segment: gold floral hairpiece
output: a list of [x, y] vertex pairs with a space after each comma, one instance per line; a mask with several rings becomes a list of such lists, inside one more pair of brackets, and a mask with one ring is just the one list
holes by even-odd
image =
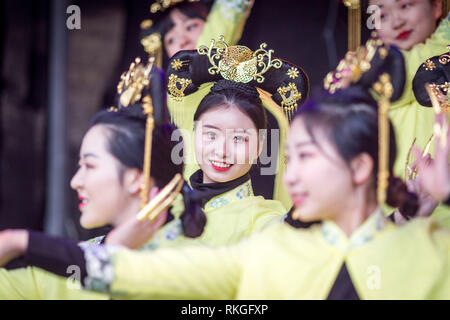
[[224, 40], [224, 36], [220, 36], [218, 43], [213, 39], [209, 47], [201, 46], [198, 50], [199, 55], [207, 55], [212, 66], [207, 71], [212, 75], [220, 74], [225, 79], [231, 81], [243, 83], [248, 83], [255, 79], [259, 83], [263, 83], [265, 79], [263, 75], [273, 67], [277, 69], [281, 68], [282, 64], [281, 60], [272, 57], [274, 50], [266, 50], [267, 44], [265, 43], [261, 44], [259, 49], [254, 52], [247, 47], [238, 45], [234, 46], [228, 46]]
[[[338, 90], [346, 87], [351, 83], [355, 83], [360, 80], [363, 74], [371, 69], [371, 62], [378, 49], [381, 58], [384, 59], [388, 53], [388, 47], [385, 47], [381, 39], [379, 39], [377, 34], [374, 32], [371, 39], [368, 40], [365, 46], [361, 46], [354, 52], [348, 52], [343, 60], [342, 59], [335, 70], [327, 74], [324, 80], [324, 88], [333, 95]], [[350, 74], [345, 75], [346, 71]]]
[[[170, 7], [185, 1], [185, 0], [157, 0], [156, 2], [151, 5], [150, 10], [151, 13], [154, 14], [160, 11], [163, 12]], [[197, 2], [200, 0], [186, 0], [187, 3], [188, 2]]]

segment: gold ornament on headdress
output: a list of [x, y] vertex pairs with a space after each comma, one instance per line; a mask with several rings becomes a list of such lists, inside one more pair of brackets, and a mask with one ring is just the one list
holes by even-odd
[[[150, 8], [150, 12], [153, 14], [159, 12], [159, 11], [163, 12], [164, 11], [170, 7], [179, 3], [184, 2], [185, 0], [157, 0], [156, 2], [152, 4]], [[186, 0], [186, 3], [187, 2], [197, 2], [200, 0]]]
[[123, 107], [127, 107], [142, 100], [143, 113], [147, 115], [146, 126], [144, 161], [143, 171], [144, 177], [144, 183], [141, 189], [141, 209], [145, 206], [148, 200], [150, 180], [151, 160], [152, 138], [152, 134], [154, 126], [153, 111], [153, 107], [151, 97], [148, 95], [142, 98], [142, 93], [144, 89], [150, 85], [150, 73], [153, 67], [154, 59], [152, 56], [147, 64], [148, 65], [143, 65], [140, 58], [136, 58], [135, 62], [132, 63], [128, 71], [122, 74], [121, 79], [117, 87], [117, 91], [120, 96], [120, 102]]
[[137, 216], [137, 220], [142, 221], [148, 219], [152, 221], [160, 214], [165, 210], [167, 210], [178, 195], [182, 188], [184, 182], [182, 177], [180, 174], [176, 174], [172, 180], [147, 204], [141, 209]]
[[360, 46], [361, 40], [361, 7], [360, 0], [344, 0], [344, 4], [348, 9], [348, 51], [354, 51]]
[[388, 187], [389, 171], [389, 144], [390, 138], [388, 113], [390, 106], [390, 102], [393, 92], [393, 87], [391, 83], [389, 74], [385, 73], [380, 76], [378, 81], [372, 87], [379, 96], [378, 105], [378, 119], [379, 125], [378, 129], [379, 133], [379, 144], [378, 179], [377, 196], [378, 204], [381, 205], [385, 203], [386, 197], [386, 191]]
[[176, 101], [181, 101], [184, 96], [185, 96], [184, 92], [188, 85], [192, 83], [192, 80], [184, 78], [180, 78], [176, 75], [172, 73], [169, 77], [168, 90], [171, 97]]
[[[238, 45], [229, 47], [225, 42], [222, 35], [217, 43], [213, 38], [209, 47], [201, 46], [198, 50], [199, 55], [207, 55], [212, 66], [207, 71], [212, 75], [220, 74], [225, 79], [231, 81], [243, 83], [248, 83], [255, 79], [258, 83], [263, 83], [265, 79], [263, 75], [272, 67], [279, 69], [282, 65], [282, 61], [272, 57], [273, 50], [266, 50], [267, 44], [261, 44], [259, 49], [254, 52], [247, 47]], [[212, 52], [215, 48], [216, 52]]]
[[[354, 52], [348, 52], [343, 60], [342, 59], [334, 71], [328, 73], [324, 80], [324, 88], [332, 94], [333, 94], [339, 89], [345, 88], [352, 83], [356, 83], [361, 77], [361, 76], [371, 68], [371, 62], [379, 48], [380, 58], [384, 59], [388, 53], [388, 49], [378, 37], [377, 33], [374, 32], [371, 39], [368, 40], [365, 46], [360, 47]], [[344, 75], [347, 71], [349, 75]]]
[[[302, 99], [302, 94], [299, 92], [295, 83], [289, 83], [288, 86], [278, 88], [277, 90], [280, 95], [282, 98], [281, 106], [288, 117], [289, 122], [290, 121], [293, 114], [294, 114], [298, 107], [298, 100]], [[286, 95], [289, 94], [288, 96]]]
[[448, 45], [447, 48], [449, 51], [448, 53], [442, 54], [439, 58], [439, 62], [443, 65], [445, 65], [450, 62], [450, 45]]
[[436, 67], [435, 63], [432, 60], [428, 59], [422, 64], [423, 69], [424, 67], [426, 71], [431, 71], [435, 69]]
[[[156, 61], [155, 60], [155, 65], [159, 67], [163, 66], [162, 65], [162, 42], [160, 33], [155, 32], [145, 37], [141, 40], [141, 43], [144, 48], [144, 50], [150, 57], [154, 57]], [[148, 20], [146, 21], [150, 21], [152, 20]], [[141, 23], [141, 27], [143, 26]]]

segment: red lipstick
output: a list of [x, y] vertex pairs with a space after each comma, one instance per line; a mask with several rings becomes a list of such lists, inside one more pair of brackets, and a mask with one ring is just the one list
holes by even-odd
[[221, 172], [225, 172], [229, 170], [232, 166], [232, 165], [228, 167], [221, 167], [215, 166], [211, 161], [211, 164], [214, 170]]
[[401, 33], [397, 36], [397, 40], [403, 40], [409, 37], [412, 31], [411, 30], [409, 31], [405, 31]]

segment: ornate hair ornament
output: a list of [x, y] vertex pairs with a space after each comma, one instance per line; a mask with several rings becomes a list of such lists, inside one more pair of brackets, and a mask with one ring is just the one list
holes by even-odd
[[141, 100], [144, 88], [148, 87], [150, 83], [150, 73], [152, 69], [154, 61], [154, 57], [151, 57], [146, 65], [143, 65], [140, 58], [136, 58], [134, 62], [130, 66], [129, 70], [121, 75], [120, 81], [117, 87], [117, 92], [120, 96], [120, 102], [121, 106], [126, 107], [132, 104], [134, 104]]
[[281, 106], [288, 117], [289, 121], [291, 120], [292, 116], [296, 111], [298, 107], [298, 101], [302, 98], [302, 94], [298, 91], [297, 87], [294, 82], [293, 84], [292, 82], [287, 85], [289, 86], [279, 87], [277, 90], [280, 95], [282, 98]]
[[439, 58], [439, 62], [443, 65], [445, 65], [450, 62], [450, 45], [448, 45], [447, 48], [449, 52], [441, 55]]
[[169, 77], [168, 90], [171, 97], [176, 101], [181, 101], [184, 96], [185, 96], [184, 92], [188, 85], [192, 83], [191, 79], [184, 78], [180, 78], [176, 75], [172, 73]]
[[[185, 0], [157, 0], [156, 2], [151, 5], [150, 10], [151, 13], [154, 14], [158, 12], [163, 12], [167, 9], [174, 5], [178, 4], [185, 1]], [[197, 2], [200, 0], [186, 0], [187, 3], [188, 2]]]
[[142, 64], [141, 59], [136, 57], [135, 61], [130, 65], [129, 71], [123, 73], [120, 81], [117, 87], [117, 92], [119, 95], [120, 106], [124, 107], [141, 102], [142, 106], [143, 112], [147, 117], [146, 121], [145, 146], [143, 170], [145, 179], [143, 184], [141, 187], [141, 209], [147, 204], [148, 200], [150, 181], [150, 175], [152, 140], [152, 134], [154, 126], [153, 111], [153, 106], [150, 94], [144, 94], [144, 90], [148, 89], [150, 82], [150, 74], [153, 67], [154, 57], [151, 57], [146, 65]]
[[354, 52], [348, 52], [343, 60], [342, 59], [335, 70], [328, 73], [324, 80], [324, 87], [329, 93], [333, 94], [338, 90], [346, 87], [350, 84], [347, 82], [356, 83], [361, 78], [363, 74], [371, 69], [371, 62], [379, 48], [380, 58], [384, 59], [388, 54], [388, 47], [384, 46], [382, 40], [378, 38], [378, 35], [374, 32], [371, 39], [368, 40], [365, 46], [361, 46]]
[[389, 171], [389, 144], [390, 138], [388, 113], [390, 106], [390, 100], [393, 94], [394, 89], [391, 82], [389, 74], [385, 73], [380, 76], [378, 81], [373, 86], [373, 88], [379, 96], [378, 105], [378, 123], [379, 121], [378, 130], [379, 150], [378, 155], [379, 159], [378, 164], [377, 198], [379, 205], [384, 204], [386, 199], [386, 192], [388, 187]]
[[212, 66], [207, 71], [212, 75], [220, 74], [224, 79], [235, 82], [248, 83], [255, 79], [259, 83], [263, 83], [265, 79], [263, 75], [273, 67], [279, 69], [282, 65], [282, 61], [272, 57], [273, 50], [266, 50], [267, 44], [261, 44], [259, 49], [254, 52], [247, 47], [238, 45], [234, 46], [228, 46], [225, 42], [223, 36], [219, 36], [219, 43], [213, 39], [209, 47], [201, 46], [198, 50], [199, 55], [207, 55]]

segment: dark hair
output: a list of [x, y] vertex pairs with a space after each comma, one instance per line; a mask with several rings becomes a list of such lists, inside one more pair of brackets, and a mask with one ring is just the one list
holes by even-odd
[[[378, 119], [377, 106], [374, 100], [369, 96], [356, 88], [351, 88], [339, 91], [332, 95], [323, 93], [320, 97], [310, 100], [295, 114], [294, 118], [301, 116], [307, 131], [316, 145], [315, 132], [317, 128], [324, 130], [328, 138], [335, 146], [340, 156], [348, 163], [355, 157], [362, 153], [367, 153], [374, 160], [373, 181], [374, 190], [377, 186], [378, 162]], [[390, 132], [389, 151], [389, 171], [390, 175], [386, 203], [393, 207], [398, 208], [402, 215], [406, 217], [411, 217], [415, 215], [418, 209], [418, 199], [416, 195], [409, 192], [401, 179], [393, 177], [393, 168], [397, 150], [393, 125], [389, 123]]]
[[[443, 85], [450, 81], [450, 68], [447, 63], [441, 63], [440, 61], [441, 55], [435, 56], [428, 59], [419, 67], [413, 80], [413, 90], [416, 100], [423, 106], [427, 107], [431, 107], [432, 103], [427, 91], [425, 87], [428, 84]], [[434, 67], [428, 68], [430, 63]]]
[[227, 80], [219, 80], [211, 89], [211, 90], [201, 101], [194, 115], [194, 121], [198, 121], [202, 114], [211, 109], [220, 106], [228, 107], [234, 105], [251, 119], [258, 131], [267, 128], [267, 116], [258, 93], [255, 87], [241, 83], [232, 82]]
[[[136, 104], [125, 108], [121, 108], [118, 112], [101, 111], [96, 114], [92, 120], [90, 127], [98, 125], [104, 126], [108, 130], [107, 149], [123, 166], [119, 172], [121, 179], [125, 168], [134, 168], [142, 171], [143, 167], [145, 147], [145, 136], [146, 116], [143, 114], [141, 106]], [[171, 159], [172, 151], [179, 142], [172, 140], [172, 133], [177, 129], [175, 125], [166, 123], [168, 124], [156, 124], [153, 131], [152, 136], [151, 175], [154, 179], [157, 186], [163, 189], [177, 173], [182, 174], [184, 169], [183, 162], [176, 164]], [[200, 235], [206, 222], [201, 206], [194, 203], [186, 203], [185, 199], [185, 205], [186, 209], [181, 217], [185, 234], [190, 237], [196, 237]], [[186, 199], [194, 199], [193, 195], [191, 195], [189, 189], [183, 188], [182, 192]], [[195, 221], [195, 226], [190, 225]], [[197, 231], [192, 233], [191, 229]]]

